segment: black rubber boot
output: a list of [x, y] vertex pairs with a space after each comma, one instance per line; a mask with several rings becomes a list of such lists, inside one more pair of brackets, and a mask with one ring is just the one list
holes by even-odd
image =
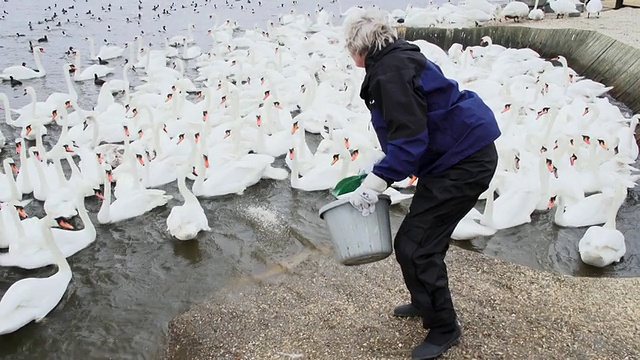
[[419, 311], [413, 304], [409, 303], [407, 304], [401, 305], [394, 308], [393, 315], [399, 317], [418, 317], [422, 315]]
[[421, 360], [434, 359], [442, 354], [452, 346], [458, 343], [461, 333], [460, 325], [456, 322], [454, 324], [441, 327], [433, 328], [429, 331], [429, 333], [423, 342], [412, 351], [412, 360]]

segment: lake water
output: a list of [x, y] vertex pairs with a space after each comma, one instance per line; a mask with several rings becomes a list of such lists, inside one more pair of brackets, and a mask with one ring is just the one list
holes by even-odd
[[[319, 208], [334, 198], [327, 192], [308, 193], [292, 189], [287, 181], [262, 181], [242, 194], [201, 201], [213, 231], [199, 235], [197, 241], [183, 242], [172, 240], [166, 231], [165, 220], [172, 206], [182, 203], [175, 182], [162, 188], [176, 197], [169, 204], [135, 219], [112, 225], [98, 225], [95, 217], [100, 205], [96, 198], [87, 198], [86, 204], [99, 234], [95, 243], [69, 259], [74, 276], [61, 304], [39, 324], [31, 324], [12, 334], [0, 336], [0, 358], [13, 359], [139, 359], [151, 357], [161, 345], [169, 320], [240, 276], [262, 273], [299, 254], [331, 245], [323, 225], [317, 214]], [[9, 0], [0, 4], [0, 12], [6, 11], [0, 23], [0, 69], [24, 62], [33, 67], [33, 59], [28, 50], [28, 41], [47, 35], [49, 42], [37, 44], [47, 49], [41, 58], [48, 73], [45, 78], [24, 81], [36, 89], [39, 100], [66, 87], [61, 70], [64, 63], [72, 62], [64, 53], [70, 46], [89, 52], [84, 36], [92, 36], [98, 45], [104, 40], [121, 45], [139, 34], [154, 48], [160, 48], [164, 37], [185, 34], [189, 23], [195, 24], [194, 40], [205, 50], [212, 44], [206, 30], [215, 23], [208, 15], [215, 12], [219, 20], [235, 19], [242, 28], [265, 27], [268, 20], [277, 20], [277, 15], [287, 13], [295, 6], [298, 12], [314, 12], [315, 2], [300, 1], [296, 6], [290, 1], [249, 1], [209, 2], [173, 1], [176, 5], [169, 15], [154, 16], [170, 5], [171, 1], [143, 2], [139, 11], [137, 1], [110, 0], [111, 11], [106, 11], [108, 2], [67, 1], [47, 2]], [[622, 263], [601, 270], [582, 265], [577, 254], [577, 242], [585, 229], [562, 229], [550, 224], [551, 213], [536, 214], [532, 223], [500, 232], [492, 237], [457, 243], [461, 246], [532, 267], [568, 274], [584, 276], [637, 276], [640, 272], [640, 247], [638, 243], [638, 191], [632, 190], [620, 212], [618, 226], [627, 238], [628, 254]], [[15, 282], [25, 277], [47, 276], [56, 270], [52, 267], [35, 271], [26, 271], [13, 268], [0, 268], [0, 296]], [[89, 81], [75, 84], [81, 106], [88, 109], [95, 103], [99, 88]], [[21, 87], [10, 87], [8, 82], [2, 82], [0, 90], [9, 96], [13, 108], [20, 108], [29, 102]], [[389, 4], [381, 1], [323, 2], [322, 6], [336, 14], [354, 4]], [[0, 160], [14, 155], [11, 145], [19, 132], [1, 122], [0, 127], [9, 143], [0, 156]], [[43, 216], [41, 205], [34, 201], [25, 209], [33, 216]], [[406, 211], [406, 203], [393, 208], [392, 216], [397, 223]], [[57, 130], [53, 128], [44, 143], [49, 147], [57, 140]], [[194, 77], [196, 73], [192, 62], [187, 62], [187, 76]], [[392, 6], [404, 8], [408, 1], [395, 1]], [[124, 57], [111, 62], [121, 69]], [[308, 136], [311, 145], [319, 143], [318, 137]], [[59, 16], [53, 21], [43, 21], [55, 13]], [[73, 6], [65, 16], [61, 10]], [[161, 6], [157, 12], [152, 8], [156, 3]], [[116, 71], [115, 77], [120, 78], [122, 72]], [[166, 25], [166, 33], [158, 31]], [[16, 31], [26, 36], [16, 37]], [[27, 26], [31, 20], [33, 31]], [[283, 167], [283, 160], [275, 165]]]

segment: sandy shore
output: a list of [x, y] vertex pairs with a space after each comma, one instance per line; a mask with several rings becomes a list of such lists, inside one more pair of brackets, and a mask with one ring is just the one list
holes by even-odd
[[577, 17], [568, 17], [564, 19], [556, 19], [555, 14], [545, 14], [545, 19], [541, 21], [524, 21], [517, 23], [510, 21], [502, 21], [501, 25], [518, 26], [524, 26], [542, 28], [573, 28], [597, 31], [630, 45], [636, 47], [640, 47], [640, 31], [638, 31], [640, 19], [640, 8], [622, 8], [617, 10], [610, 9], [602, 12], [600, 18], [587, 18], [586, 12]]
[[[209, 301], [199, 305], [171, 322], [169, 340], [164, 359], [409, 359], [411, 349], [422, 341], [425, 334], [419, 321], [394, 318], [391, 314], [393, 306], [408, 301], [398, 265], [392, 257], [375, 264], [357, 267], [342, 267], [326, 255], [319, 255], [296, 267], [287, 274], [261, 281], [250, 281], [228, 287]], [[463, 327], [463, 336], [460, 344], [446, 354], [445, 359], [640, 359], [640, 283], [640, 279], [602, 279], [559, 276], [508, 263], [453, 247], [447, 258], [454, 301]]]
[[[251, 278], [239, 280], [205, 302], [176, 318], [169, 325], [169, 336], [159, 358], [174, 359], [408, 359], [412, 348], [421, 342], [425, 334], [417, 320], [396, 319], [390, 314], [394, 306], [406, 302], [408, 297], [398, 266], [393, 258], [361, 267], [343, 267], [334, 261], [331, 254], [320, 252], [282, 273], [261, 279]], [[463, 327], [461, 343], [446, 354], [442, 359], [640, 359], [640, 279], [575, 278], [542, 272], [452, 247], [447, 258], [454, 301]], [[640, 46], [640, 32], [637, 31], [640, 8], [603, 11], [600, 19], [573, 18], [558, 20], [551, 16], [541, 22], [524, 22], [519, 25], [551, 28], [570, 27], [596, 30], [636, 47]]]

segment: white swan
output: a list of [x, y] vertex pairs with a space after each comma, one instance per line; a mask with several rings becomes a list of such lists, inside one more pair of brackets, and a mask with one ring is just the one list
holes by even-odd
[[9, 80], [11, 76], [16, 80], [23, 80], [43, 77], [47, 74], [42, 64], [39, 55], [41, 53], [45, 53], [44, 48], [40, 47], [34, 47], [33, 52], [34, 60], [37, 67], [37, 71], [21, 65], [8, 67], [3, 70], [3, 73], [0, 74], [0, 78], [4, 80]]
[[616, 214], [626, 195], [626, 190], [622, 184], [618, 184], [616, 188], [616, 199], [610, 202], [607, 213], [607, 222], [602, 226], [593, 226], [589, 227], [579, 242], [578, 247], [581, 259], [584, 263], [598, 267], [605, 267], [615, 262], [619, 262], [626, 252], [625, 238], [623, 233], [616, 229]]
[[631, 118], [630, 123], [628, 127], [625, 126], [621, 127], [617, 134], [618, 138], [618, 151], [621, 156], [633, 161], [637, 159], [639, 155], [639, 148], [635, 136], [635, 130], [637, 126], [640, 119], [640, 114], [636, 114]]
[[123, 92], [130, 87], [130, 82], [128, 76], [128, 70], [133, 69], [133, 64], [129, 62], [124, 66], [122, 71], [123, 73], [123, 79], [112, 79], [107, 82], [109, 89], [112, 93], [119, 92]]
[[[77, 207], [75, 199], [77, 193], [77, 189], [71, 187], [72, 184], [68, 183], [64, 175], [62, 167], [59, 159], [55, 159], [53, 162], [54, 169], [58, 175], [58, 183], [53, 192], [47, 184], [48, 191], [43, 206], [46, 214], [54, 217], [55, 218], [61, 217], [68, 218], [75, 216], [77, 213]], [[46, 184], [47, 180], [43, 179]]]
[[[54, 119], [55, 111], [57, 105], [45, 102], [38, 102], [35, 89], [30, 86], [26, 86], [24, 94], [30, 96], [31, 102], [19, 110], [15, 111], [21, 114], [16, 120], [7, 124], [17, 127], [25, 127], [28, 125], [39, 124], [44, 135], [48, 130], [42, 126], [51, 123]], [[33, 141], [33, 138], [28, 139]], [[23, 133], [22, 137], [24, 137]]]
[[612, 201], [613, 195], [610, 193], [598, 193], [586, 197], [573, 203], [567, 203], [564, 194], [560, 193], [549, 200], [549, 209], [557, 202], [557, 208], [554, 217], [554, 223], [563, 227], [582, 227], [605, 223], [608, 217], [606, 210]]
[[[27, 150], [25, 147], [25, 140], [22, 138], [18, 138], [16, 141], [16, 150], [19, 154], [20, 160], [20, 167], [19, 172], [16, 177], [16, 184], [20, 192], [24, 194], [28, 194], [33, 192], [33, 183], [29, 177], [34, 175], [30, 170], [28, 164], [27, 154]], [[35, 159], [29, 159], [29, 161], [33, 161]]]
[[44, 244], [51, 253], [58, 268], [57, 273], [45, 278], [28, 278], [17, 281], [7, 290], [0, 301], [0, 335], [14, 332], [32, 321], [39, 322], [57, 306], [67, 289], [72, 277], [72, 271], [66, 259], [55, 244], [47, 217], [40, 221]]
[[194, 195], [201, 197], [212, 197], [233, 194], [242, 194], [246, 188], [255, 184], [260, 180], [270, 166], [274, 159], [272, 156], [264, 154], [248, 154], [240, 158], [230, 161], [211, 170], [211, 174], [204, 181], [205, 175], [205, 161], [207, 161], [200, 151], [200, 155], [196, 159], [196, 171], [197, 177], [192, 188]]
[[[482, 214], [477, 209], [473, 208], [459, 221], [450, 237], [455, 240], [469, 240], [481, 236], [491, 236], [495, 234], [497, 230], [488, 226], [483, 225], [478, 222], [482, 219]], [[486, 206], [489, 206], [488, 201]]]
[[529, 12], [528, 17], [531, 20], [537, 21], [545, 19], [544, 18], [544, 12], [543, 10], [538, 8], [539, 2], [539, 0], [535, 0], [535, 3], [533, 9]]
[[112, 204], [110, 168], [105, 171], [105, 187], [104, 191], [103, 202], [97, 216], [99, 223], [103, 224], [120, 222], [132, 218], [137, 217], [159, 206], [165, 205], [173, 196], [166, 195], [165, 191], [156, 189], [149, 189], [131, 190], [127, 192], [127, 196], [116, 199]]
[[121, 57], [126, 47], [124, 48], [114, 45], [102, 45], [98, 53], [96, 55], [95, 49], [95, 45], [94, 41], [92, 37], [84, 37], [89, 43], [90, 52], [90, 56], [91, 60], [96, 60], [100, 59], [105, 60], [113, 59]]
[[577, 12], [576, 7], [576, 3], [571, 0], [549, 0], [549, 4], [552, 10], [557, 14], [557, 18], [564, 17], [570, 13]]
[[519, 1], [510, 1], [502, 10], [501, 15], [506, 18], [511, 18], [517, 21], [524, 18], [528, 16], [529, 12], [529, 7], [526, 3]]
[[180, 46], [183, 44], [183, 39], [186, 39], [187, 43], [193, 43], [194, 39], [192, 33], [196, 26], [195, 24], [189, 23], [187, 29], [187, 36], [179, 35], [174, 36], [168, 40], [169, 44], [173, 45]]
[[56, 244], [65, 257], [69, 257], [84, 249], [96, 240], [96, 229], [92, 222], [84, 205], [84, 201], [82, 196], [76, 196], [76, 208], [84, 227], [82, 230], [77, 230], [71, 229], [71, 226], [62, 219], [59, 219], [58, 224], [68, 229], [66, 229], [55, 227], [51, 228], [53, 237]]
[[200, 47], [198, 46], [187, 46], [187, 40], [185, 37], [182, 42], [183, 46], [183, 51], [181, 55], [182, 59], [186, 60], [193, 59], [201, 55], [202, 51]]
[[179, 191], [184, 200], [184, 204], [179, 206], [174, 206], [166, 220], [167, 229], [172, 236], [180, 240], [190, 240], [196, 237], [200, 231], [210, 231], [211, 229], [208, 224], [208, 221], [203, 209], [195, 195], [186, 187], [186, 176], [179, 176], [177, 180]]
[[600, 13], [603, 9], [603, 5], [601, 0], [589, 0], [586, 4], [586, 5], [585, 9], [587, 13], [587, 18], [588, 18], [593, 14], [598, 18], [600, 17]]
[[18, 174], [19, 171], [15, 164], [14, 160], [11, 158], [7, 158], [3, 160], [3, 166], [4, 174], [0, 174], [0, 201], [6, 202], [14, 200], [22, 200], [22, 193], [18, 191], [17, 185], [12, 173]]
[[319, 165], [307, 171], [303, 177], [299, 177], [299, 168], [298, 158], [295, 153], [292, 164], [291, 175], [291, 187], [301, 190], [308, 191], [312, 191], [327, 190], [333, 188], [339, 181], [347, 176], [351, 162], [351, 158], [347, 150], [343, 145], [338, 147], [339, 154], [335, 156], [334, 160], [330, 163]]
[[514, 189], [500, 195], [497, 200], [494, 200], [494, 185], [490, 186], [485, 210], [482, 218], [479, 224], [498, 230], [514, 227], [522, 224], [531, 222], [531, 215], [535, 209], [539, 196], [539, 188], [530, 183], [526, 183], [519, 189]]
[[103, 65], [99, 65], [97, 64], [91, 65], [82, 71], [80, 70], [81, 64], [81, 54], [79, 50], [75, 50], [76, 54], [75, 61], [75, 70], [73, 78], [76, 81], [80, 81], [93, 80], [95, 74], [99, 77], [103, 77], [113, 72], [114, 68]]

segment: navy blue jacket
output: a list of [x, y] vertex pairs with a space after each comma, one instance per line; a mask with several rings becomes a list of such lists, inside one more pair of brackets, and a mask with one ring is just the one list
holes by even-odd
[[371, 112], [371, 120], [383, 151], [387, 155], [373, 169], [373, 173], [389, 182], [400, 181], [411, 175], [423, 176], [442, 172], [497, 139], [500, 133], [494, 114], [478, 95], [469, 91], [460, 91], [456, 82], [445, 77], [440, 68], [421, 53], [418, 47], [403, 40], [397, 40], [378, 51], [370, 51], [365, 58], [365, 75], [360, 95]]

